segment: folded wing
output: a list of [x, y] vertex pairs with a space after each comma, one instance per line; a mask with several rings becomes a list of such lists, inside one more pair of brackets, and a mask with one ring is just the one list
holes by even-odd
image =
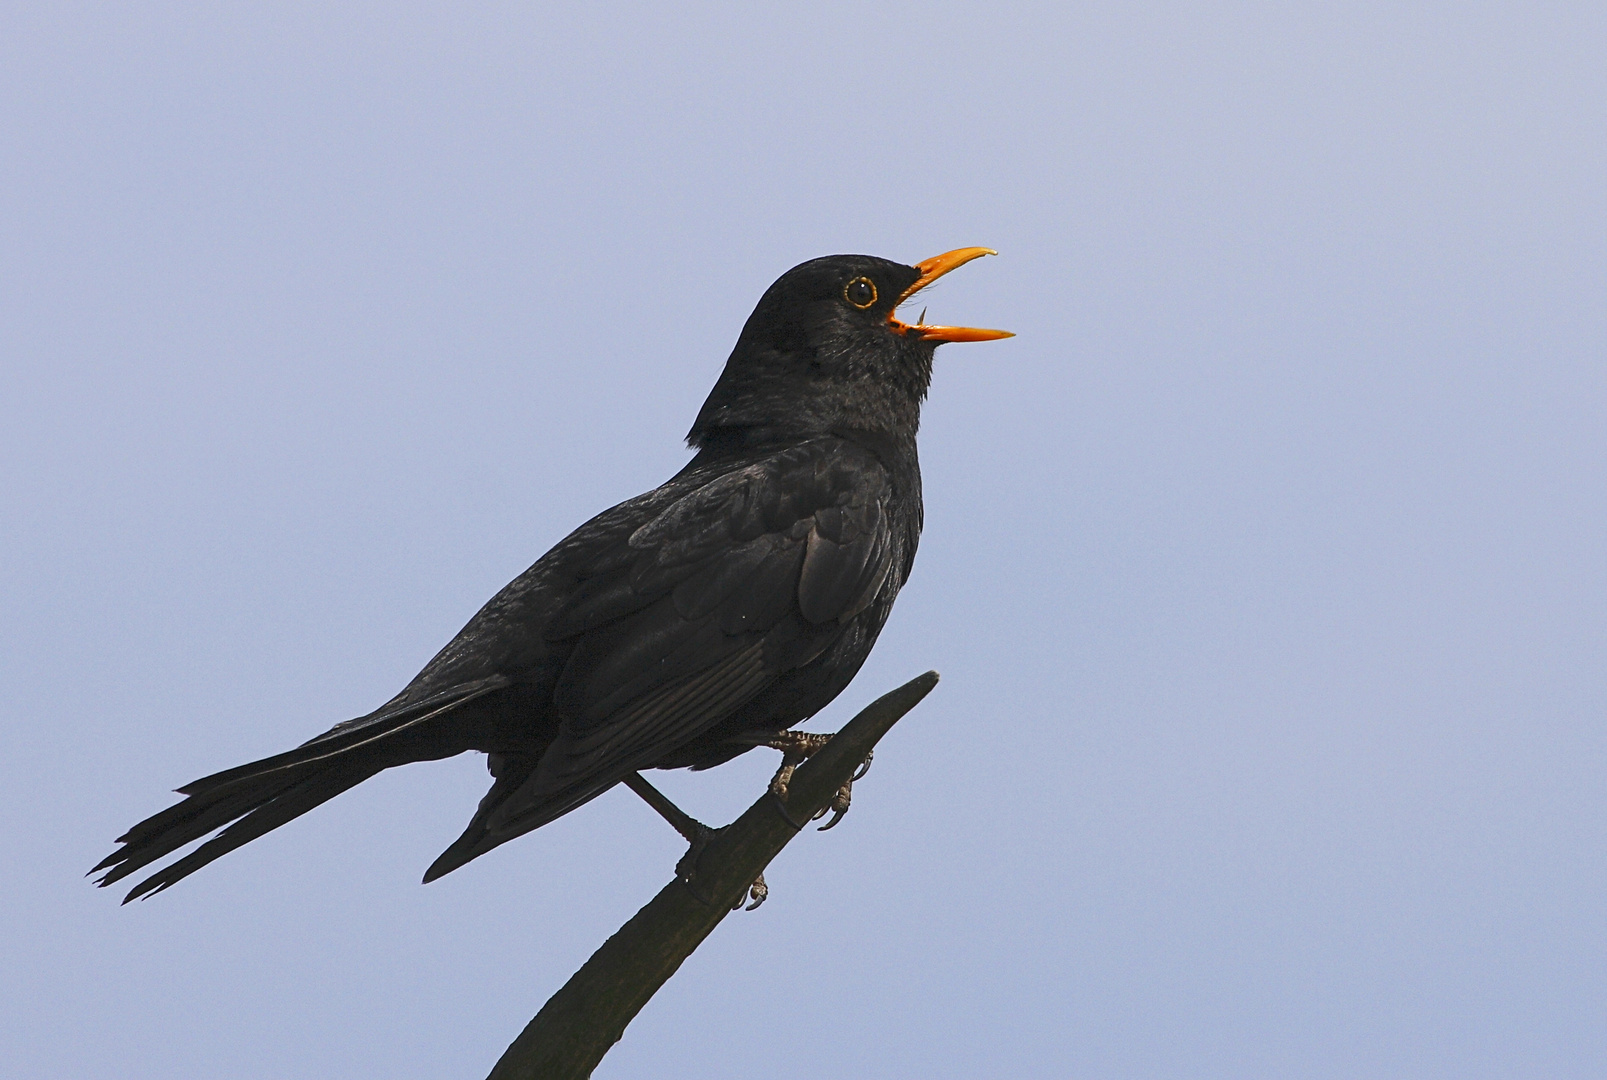
[[598, 551], [570, 597], [547, 624], [545, 639], [570, 649], [552, 696], [560, 733], [536, 762], [528, 762], [516, 785], [499, 780], [462, 837], [429, 869], [428, 881], [513, 837], [543, 825], [708, 732], [784, 675], [821, 655], [888, 583], [902, 561], [889, 522], [890, 479], [876, 457], [850, 443], [832, 440], [797, 446], [716, 476], [684, 495], [612, 547]]

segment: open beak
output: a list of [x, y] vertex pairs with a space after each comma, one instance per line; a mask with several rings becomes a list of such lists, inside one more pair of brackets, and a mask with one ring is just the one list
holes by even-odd
[[[962, 265], [982, 256], [997, 254], [994, 250], [981, 247], [968, 247], [954, 250], [915, 264], [921, 275], [899, 298], [893, 309], [906, 302], [916, 293], [942, 276]], [[887, 320], [896, 332], [938, 342], [955, 342], [995, 340], [1014, 336], [1013, 332], [976, 328], [928, 325], [923, 323], [912, 325], [902, 322], [891, 312]]]

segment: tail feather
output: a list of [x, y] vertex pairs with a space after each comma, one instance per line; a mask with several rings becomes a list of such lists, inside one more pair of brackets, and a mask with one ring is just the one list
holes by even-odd
[[[412, 737], [397, 739], [404, 731], [422, 735], [421, 726], [484, 695], [510, 685], [506, 677], [494, 676], [460, 685], [420, 700], [389, 707], [343, 724], [293, 750], [205, 777], [178, 790], [188, 798], [131, 827], [117, 842], [122, 845], [90, 872], [107, 871], [95, 884], [107, 886], [226, 825], [222, 833], [138, 885], [123, 902], [159, 892], [218, 857], [288, 821], [388, 767], [420, 758], [421, 745]], [[442, 748], [428, 736], [423, 757], [443, 757]], [[446, 748], [444, 753], [455, 753], [470, 747]]]
[[124, 846], [111, 854], [94, 867], [91, 873], [112, 868], [97, 884], [108, 885], [249, 812], [296, 784], [294, 778], [255, 788], [227, 792], [214, 798], [193, 797], [173, 806], [132, 828], [117, 841]]
[[388, 706], [366, 716], [345, 722], [291, 750], [201, 778], [176, 790], [181, 794], [196, 795], [211, 792], [243, 782], [256, 781], [269, 773], [290, 770], [340, 756], [421, 725], [486, 694], [510, 685], [507, 677], [496, 675], [455, 686], [433, 695], [395, 707]]
[[358, 765], [353, 767], [327, 769], [304, 780], [259, 806], [192, 852], [145, 879], [132, 889], [124, 899], [124, 903], [160, 892], [219, 857], [297, 817], [381, 771], [380, 767]]

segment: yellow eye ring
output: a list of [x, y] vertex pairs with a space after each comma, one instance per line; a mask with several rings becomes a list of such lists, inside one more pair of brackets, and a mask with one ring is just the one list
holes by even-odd
[[868, 278], [862, 276], [854, 279], [845, 286], [844, 293], [845, 300], [853, 306], [860, 309], [867, 309], [876, 303], [878, 296], [875, 284]]

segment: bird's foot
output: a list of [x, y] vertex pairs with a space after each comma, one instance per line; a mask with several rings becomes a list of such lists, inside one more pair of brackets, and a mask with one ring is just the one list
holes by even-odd
[[[782, 752], [784, 760], [770, 784], [770, 790], [784, 805], [792, 777], [797, 767], [805, 760], [825, 747], [833, 735], [790, 731], [783, 731], [769, 738], [764, 744]], [[825, 831], [836, 826], [846, 813], [851, 804], [853, 782], [863, 777], [868, 771], [874, 755], [872, 751], [834, 796], [830, 803], [814, 814], [811, 820], [817, 820], [832, 811], [834, 817], [818, 831]]]
[[[710, 828], [699, 823], [687, 851], [678, 862], [675, 869], [678, 878], [701, 900], [712, 905], [712, 901], [701, 893], [696, 883], [699, 860], [710, 839], [720, 830]], [[768, 888], [762, 872], [749, 886], [745, 893], [741, 894], [731, 906], [732, 911], [743, 907], [746, 900], [746, 911], [754, 911], [768, 899]]]
[[[719, 830], [710, 828], [679, 809], [638, 773], [631, 773], [623, 781], [654, 809], [688, 841], [689, 848], [676, 865], [676, 875], [690, 887], [696, 875], [698, 862], [709, 841]], [[732, 909], [741, 908], [745, 900], [751, 900], [746, 909], [752, 911], [762, 904], [769, 894], [762, 873], [749, 887], [745, 895], [739, 896]]]
[[828, 744], [832, 735], [790, 731], [782, 731], [766, 739], [764, 745], [782, 752], [783, 756], [782, 764], [770, 783], [771, 792], [784, 801], [787, 796], [789, 784], [797, 767]]

